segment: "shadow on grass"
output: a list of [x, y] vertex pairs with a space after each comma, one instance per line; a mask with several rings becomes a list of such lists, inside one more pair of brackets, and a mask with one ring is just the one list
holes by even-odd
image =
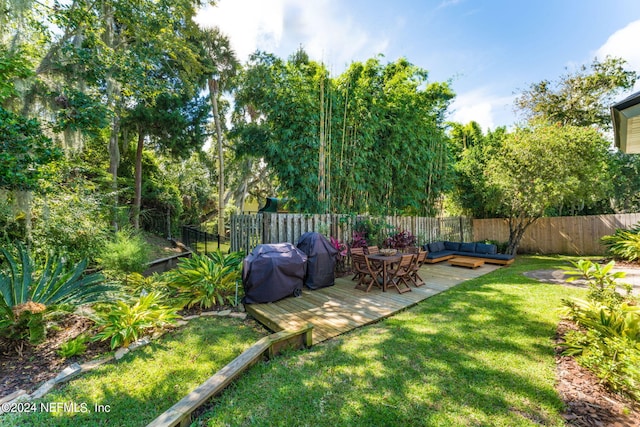
[[[481, 278], [467, 282], [380, 323], [358, 330], [304, 352], [281, 358], [255, 368], [218, 399], [213, 409], [200, 418], [212, 425], [304, 425], [324, 426], [347, 425], [564, 425], [559, 413], [563, 405], [554, 388], [554, 362], [552, 341], [557, 321], [556, 309], [566, 293], [574, 292], [563, 287], [541, 284], [520, 275], [527, 265], [509, 269], [502, 269]], [[543, 260], [533, 262], [535, 269], [540, 264], [550, 265]]]
[[213, 319], [206, 318], [193, 321], [185, 328], [166, 335], [162, 339], [125, 356], [121, 361], [105, 365], [53, 391], [36, 403], [39, 410], [42, 405], [56, 409], [55, 413], [39, 411], [34, 413], [12, 414], [0, 418], [0, 425], [15, 426], [144, 426], [170, 407], [236, 357], [260, 338], [260, 334], [236, 320], [219, 318]]

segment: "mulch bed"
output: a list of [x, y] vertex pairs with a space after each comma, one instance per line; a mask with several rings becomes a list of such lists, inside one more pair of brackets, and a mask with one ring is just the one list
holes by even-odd
[[13, 342], [0, 337], [0, 398], [21, 389], [32, 392], [42, 383], [54, 377], [65, 367], [74, 362], [82, 363], [100, 356], [109, 351], [109, 342], [88, 342], [86, 352], [82, 355], [65, 359], [59, 356], [56, 351], [62, 343], [74, 338], [93, 326], [93, 322], [83, 317], [74, 315], [69, 315], [56, 322], [57, 328], [48, 328], [46, 341], [37, 346], [33, 346], [26, 342], [17, 345]]
[[625, 397], [611, 392], [604, 387], [593, 373], [579, 365], [573, 357], [563, 356], [561, 346], [565, 333], [576, 327], [571, 322], [561, 321], [558, 327], [556, 338], [557, 388], [558, 392], [565, 403], [566, 409], [563, 415], [568, 426], [589, 427], [635, 427], [640, 426], [640, 405]]

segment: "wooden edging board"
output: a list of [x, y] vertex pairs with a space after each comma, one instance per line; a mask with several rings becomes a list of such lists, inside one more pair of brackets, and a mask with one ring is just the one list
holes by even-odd
[[157, 427], [188, 426], [191, 422], [191, 414], [212, 397], [218, 394], [247, 369], [265, 358], [272, 358], [286, 349], [311, 347], [313, 324], [308, 324], [303, 328], [293, 331], [286, 330], [275, 333], [261, 339], [231, 362], [150, 423], [146, 427]]

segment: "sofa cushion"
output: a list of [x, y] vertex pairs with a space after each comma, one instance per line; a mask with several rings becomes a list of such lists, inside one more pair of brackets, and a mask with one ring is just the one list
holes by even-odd
[[444, 243], [446, 251], [447, 250], [454, 251], [458, 251], [460, 247], [460, 243], [459, 242], [455, 242], [445, 241]]
[[458, 254], [457, 253], [453, 251], [449, 251], [445, 250], [444, 251], [432, 252], [427, 253], [426, 258], [429, 259], [437, 259], [454, 255]]
[[438, 242], [433, 242], [428, 244], [429, 252], [437, 252], [444, 251], [445, 249], [445, 247], [444, 242], [440, 241]]
[[462, 252], [475, 252], [476, 243], [461, 243], [460, 246], [459, 251]]
[[493, 244], [476, 243], [475, 252], [481, 254], [496, 254], [497, 252], [497, 246]]
[[495, 254], [486, 254], [482, 256], [483, 258], [501, 260], [510, 260], [514, 258], [515, 258], [515, 256], [510, 254], [505, 254], [497, 253]]

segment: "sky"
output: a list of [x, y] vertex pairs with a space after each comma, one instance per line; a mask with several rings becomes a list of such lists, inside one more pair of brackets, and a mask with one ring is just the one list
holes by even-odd
[[[514, 111], [513, 100], [532, 84], [545, 80], [557, 81], [562, 76], [609, 55], [625, 58], [628, 63], [627, 68], [640, 73], [640, 0], [306, 0], [218, 0], [215, 7], [208, 6], [199, 12], [197, 22], [204, 27], [218, 26], [230, 39], [232, 46], [241, 62], [245, 63], [251, 53], [259, 49], [286, 59], [302, 46], [312, 59], [323, 62], [333, 75], [340, 75], [351, 63], [383, 55], [383, 62], [392, 62], [402, 57], [429, 72], [429, 82], [449, 81], [456, 96], [449, 110], [449, 120], [465, 123], [474, 120], [481, 124], [485, 131], [500, 126], [511, 126], [522, 118]], [[629, 96], [632, 92], [621, 95], [621, 99]], [[639, 83], [633, 90], [640, 90]]]

